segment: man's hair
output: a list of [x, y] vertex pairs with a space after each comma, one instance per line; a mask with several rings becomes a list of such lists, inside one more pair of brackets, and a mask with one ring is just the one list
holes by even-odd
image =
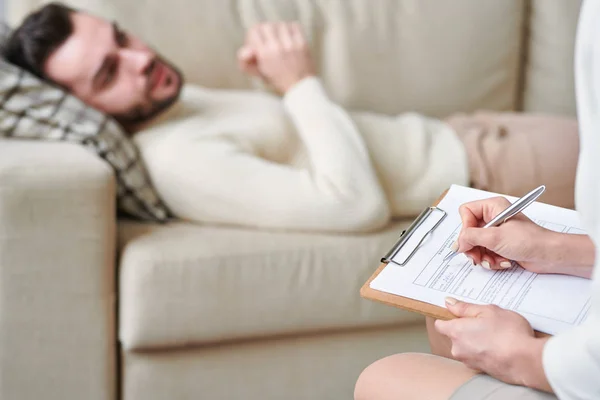
[[22, 23], [10, 36], [4, 48], [4, 56], [7, 61], [31, 72], [41, 78], [46, 78], [44, 67], [47, 60], [53, 51], [63, 44], [73, 31], [73, 26], [70, 16], [75, 10], [61, 3], [50, 3], [27, 16]]

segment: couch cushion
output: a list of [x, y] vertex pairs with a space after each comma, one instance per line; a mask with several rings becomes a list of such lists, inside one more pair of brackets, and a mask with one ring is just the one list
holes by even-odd
[[323, 235], [296, 233], [283, 233], [175, 223], [163, 226], [121, 221], [120, 232], [121, 255], [120, 278], [120, 338], [126, 350], [193, 344], [325, 330], [338, 330], [420, 320], [419, 316], [365, 300], [359, 296], [359, 289], [378, 265], [378, 260], [395, 241], [405, 223], [397, 223], [380, 232], [367, 235]]
[[238, 400], [352, 400], [355, 382], [360, 373], [366, 366], [379, 359], [398, 352], [427, 352], [429, 348], [424, 326], [407, 326], [329, 334], [246, 342], [234, 345], [209, 346], [181, 351], [123, 352], [122, 357], [124, 375], [122, 381], [122, 400]]

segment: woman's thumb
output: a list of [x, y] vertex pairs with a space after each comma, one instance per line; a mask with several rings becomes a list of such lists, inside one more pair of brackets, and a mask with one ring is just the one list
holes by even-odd
[[445, 299], [446, 307], [451, 313], [457, 317], [477, 317], [482, 311], [482, 306], [475, 304], [463, 302], [451, 297], [448, 297]]

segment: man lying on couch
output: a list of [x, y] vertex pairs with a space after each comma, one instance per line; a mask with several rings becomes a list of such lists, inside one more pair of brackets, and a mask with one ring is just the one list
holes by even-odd
[[154, 184], [171, 211], [178, 217], [192, 221], [315, 231], [368, 231], [385, 225], [391, 217], [413, 216], [451, 184], [456, 183], [519, 196], [539, 184], [547, 184], [546, 202], [572, 208], [578, 146], [577, 123], [572, 119], [487, 112], [470, 115], [454, 115], [443, 122], [413, 113], [391, 116], [348, 112], [330, 100], [316, 74], [306, 39], [297, 23], [265, 23], [252, 28], [237, 56], [242, 70], [261, 78], [283, 95], [283, 99], [263, 92], [215, 90], [186, 84], [178, 69], [135, 36], [103, 18], [56, 3], [31, 13], [11, 36], [4, 55], [11, 62], [61, 86], [99, 110], [112, 115], [133, 134]]

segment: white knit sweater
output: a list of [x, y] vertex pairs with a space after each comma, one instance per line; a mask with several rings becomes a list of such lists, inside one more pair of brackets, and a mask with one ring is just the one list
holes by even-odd
[[412, 114], [389, 117], [364, 113], [351, 115], [331, 101], [317, 78], [306, 78], [287, 92], [283, 99], [260, 92], [212, 90], [189, 85], [184, 88], [181, 100], [135, 137], [152, 179], [162, 198], [178, 217], [193, 221], [288, 229], [331, 231], [368, 231], [384, 225], [391, 216], [410, 216], [418, 213], [452, 183], [468, 184], [466, 155], [461, 143], [449, 126], [439, 121]]
[[577, 400], [600, 400], [600, 255], [598, 251], [600, 240], [600, 0], [586, 0], [581, 11], [578, 29], [576, 51], [576, 91], [581, 147], [577, 180], [576, 205], [586, 229], [596, 244], [596, 262], [594, 270], [592, 289], [592, 303], [588, 318], [584, 324], [572, 330], [550, 339], [544, 349], [544, 368], [550, 384], [560, 399]]

